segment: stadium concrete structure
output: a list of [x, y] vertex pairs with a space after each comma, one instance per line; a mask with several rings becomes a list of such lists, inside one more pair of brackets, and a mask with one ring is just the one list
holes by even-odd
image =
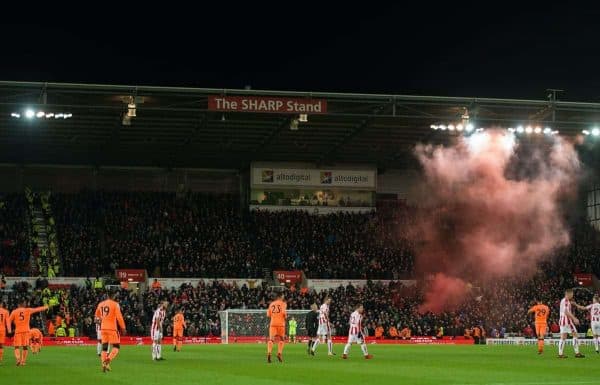
[[574, 136], [591, 129], [600, 119], [600, 103], [569, 102], [557, 100], [552, 92], [543, 100], [491, 99], [487, 98], [315, 92], [269, 91], [246, 89], [218, 89], [0, 81], [0, 162], [23, 164], [58, 164], [112, 166], [188, 167], [245, 170], [252, 161], [295, 161], [326, 165], [345, 163], [374, 165], [380, 170], [412, 168], [415, 164], [412, 153], [414, 143], [442, 143], [456, 133], [435, 131], [430, 126], [470, 122], [475, 128], [531, 126], [548, 127], [564, 136]]

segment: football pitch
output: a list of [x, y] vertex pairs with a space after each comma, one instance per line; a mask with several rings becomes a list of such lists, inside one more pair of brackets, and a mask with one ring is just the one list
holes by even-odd
[[587, 347], [581, 350], [588, 356], [584, 359], [573, 359], [571, 350], [566, 350], [570, 357], [562, 360], [556, 359], [556, 349], [548, 346], [545, 355], [537, 356], [535, 347], [511, 346], [445, 346], [369, 345], [369, 352], [375, 356], [372, 360], [363, 360], [358, 346], [354, 345], [348, 360], [341, 360], [342, 345], [335, 345], [336, 356], [329, 358], [323, 345], [315, 357], [307, 356], [304, 344], [286, 345], [283, 363], [266, 364], [265, 345], [255, 344], [233, 345], [187, 345], [180, 354], [173, 352], [170, 345], [163, 345], [163, 356], [167, 360], [160, 362], [151, 362], [149, 346], [124, 346], [109, 373], [102, 373], [99, 360], [95, 353], [95, 347], [45, 347], [39, 355], [28, 357], [27, 367], [16, 367], [12, 348], [5, 348], [4, 361], [0, 367], [0, 377], [3, 382], [22, 385], [132, 384], [152, 385], [157, 384], [185, 385], [190, 384], [242, 384], [246, 385], [263, 384], [371, 384], [484, 385], [521, 385], [600, 384], [600, 357]]

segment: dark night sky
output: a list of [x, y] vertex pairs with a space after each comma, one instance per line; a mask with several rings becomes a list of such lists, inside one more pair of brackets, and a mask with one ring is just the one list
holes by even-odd
[[[160, 9], [149, 5], [125, 8], [97, 7], [80, 16], [57, 12], [37, 23], [27, 17], [13, 17], [13, 24], [0, 24], [0, 44], [4, 52], [0, 61], [0, 80], [54, 81], [193, 86], [202, 87], [272, 89], [359, 92], [380, 92], [489, 97], [545, 98], [545, 88], [565, 88], [564, 100], [600, 101], [600, 5], [585, 4], [578, 8], [568, 3], [531, 5], [487, 2], [464, 3], [452, 2], [443, 6], [421, 0], [418, 4], [392, 6], [362, 3], [363, 7], [326, 5], [322, 2], [282, 2], [242, 7], [226, 2], [207, 8], [191, 8], [186, 4], [160, 2]], [[18, 20], [30, 20], [30, 24], [18, 24]]]

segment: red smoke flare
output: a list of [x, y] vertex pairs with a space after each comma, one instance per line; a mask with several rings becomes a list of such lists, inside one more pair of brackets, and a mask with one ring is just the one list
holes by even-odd
[[541, 261], [547, 260], [555, 249], [569, 244], [569, 232], [564, 219], [564, 202], [574, 197], [580, 168], [577, 155], [572, 145], [555, 136], [549, 148], [532, 142], [532, 148], [518, 152], [513, 136], [499, 131], [490, 131], [460, 139], [455, 145], [449, 147], [417, 145], [415, 153], [423, 168], [422, 183], [419, 187], [419, 210], [416, 227], [409, 233], [416, 246], [416, 265], [419, 272], [426, 274], [443, 273], [453, 278], [438, 274], [430, 284], [423, 310], [439, 311], [456, 307], [455, 299], [462, 298], [461, 292], [472, 279], [490, 279], [534, 273]]

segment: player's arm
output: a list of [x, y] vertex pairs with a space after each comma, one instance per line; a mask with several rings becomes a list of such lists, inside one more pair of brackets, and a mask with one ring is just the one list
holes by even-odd
[[45, 311], [49, 309], [49, 307], [45, 305], [46, 306], [44, 306], [33, 308], [30, 309], [30, 314], [34, 314], [40, 312]]
[[588, 308], [589, 307], [585, 306], [580, 305], [575, 302], [573, 302], [574, 306], [578, 309], [584, 311], [588, 309]]
[[101, 321], [102, 317], [101, 308], [100, 310], [100, 305], [98, 305], [96, 310], [95, 313], [95, 321], [96, 319], [97, 323], [101, 323], [98, 321]]
[[117, 305], [115, 309], [115, 312], [118, 325], [121, 330], [122, 334], [125, 335], [126, 333], [126, 327], [124, 319], [120, 309], [120, 306]]
[[267, 310], [267, 317], [270, 318], [272, 317], [271, 307], [270, 304]]
[[531, 307], [528, 311], [527, 313], [528, 315], [535, 312], [535, 307]]
[[570, 310], [566, 310], [565, 313], [568, 318], [577, 325], [579, 325], [579, 320], [572, 314]]

